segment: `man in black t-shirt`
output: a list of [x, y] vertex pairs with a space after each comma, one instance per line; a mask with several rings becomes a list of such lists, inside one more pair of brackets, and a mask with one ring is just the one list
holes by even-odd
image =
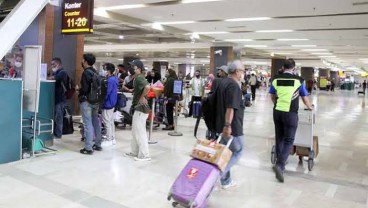
[[231, 63], [228, 69], [229, 77], [221, 79], [216, 79], [215, 81], [218, 86], [216, 90], [216, 97], [217, 115], [216, 119], [217, 123], [215, 128], [218, 129], [218, 133], [222, 133], [223, 138], [221, 142], [222, 144], [226, 144], [231, 136], [234, 138], [229, 148], [233, 153], [233, 154], [226, 168], [221, 177], [221, 184], [223, 189], [227, 189], [236, 186], [235, 181], [231, 179], [230, 174], [230, 169], [237, 163], [240, 158], [243, 149], [244, 143], [243, 125], [244, 111], [245, 107], [242, 101], [241, 81], [244, 77], [245, 69], [242, 63], [238, 60]]

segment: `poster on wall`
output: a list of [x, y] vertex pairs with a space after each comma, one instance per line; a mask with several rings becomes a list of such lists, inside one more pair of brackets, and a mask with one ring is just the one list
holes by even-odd
[[94, 0], [64, 0], [62, 4], [62, 34], [78, 34], [93, 33], [93, 16], [94, 4]]
[[163, 77], [166, 73], [167, 68], [166, 65], [161, 65], [161, 69], [160, 72], [161, 70], [161, 74]]
[[326, 88], [327, 84], [327, 79], [324, 78], [320, 78], [320, 88]]

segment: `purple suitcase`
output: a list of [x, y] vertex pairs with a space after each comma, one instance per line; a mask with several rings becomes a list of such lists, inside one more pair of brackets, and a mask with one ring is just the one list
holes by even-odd
[[215, 166], [205, 162], [195, 159], [191, 159], [188, 163], [177, 178], [171, 188], [168, 199], [174, 199], [173, 205], [174, 207], [179, 204], [182, 206], [189, 208], [205, 208], [208, 202], [208, 198], [210, 195], [220, 175], [220, 170]]

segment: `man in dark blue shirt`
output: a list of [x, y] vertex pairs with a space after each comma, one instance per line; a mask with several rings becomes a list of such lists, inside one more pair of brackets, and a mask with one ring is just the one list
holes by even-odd
[[55, 87], [55, 102], [54, 129], [54, 137], [57, 139], [61, 139], [63, 132], [63, 122], [64, 110], [66, 103], [66, 95], [65, 95], [67, 83], [68, 76], [67, 72], [63, 69], [61, 59], [56, 57], [52, 59], [51, 64], [53, 75], [52, 79], [56, 80]]

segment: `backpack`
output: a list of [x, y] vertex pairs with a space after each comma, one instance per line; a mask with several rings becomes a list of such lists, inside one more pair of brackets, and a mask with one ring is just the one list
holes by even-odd
[[[217, 130], [216, 127], [216, 115], [217, 95], [216, 96], [218, 89], [218, 84], [215, 89], [206, 97], [202, 99], [201, 108], [201, 112], [200, 112], [204, 120], [207, 127], [207, 138], [215, 139]], [[201, 115], [197, 119], [194, 131], [194, 135], [196, 138], [198, 127], [201, 119]]]
[[71, 99], [75, 93], [75, 85], [73, 80], [68, 76], [67, 77], [67, 83], [65, 87], [66, 89], [65, 93], [66, 97], [66, 99]]
[[65, 96], [66, 94], [66, 99], [71, 99], [75, 93], [75, 86], [74, 82], [69, 76], [65, 71], [66, 75], [67, 74], [67, 78], [66, 83], [62, 82], [61, 82], [63, 89]]
[[102, 76], [101, 76], [95, 72], [89, 69], [88, 70], [92, 76], [90, 83], [90, 91], [87, 96], [87, 101], [92, 104], [102, 104], [107, 94], [107, 78]]

